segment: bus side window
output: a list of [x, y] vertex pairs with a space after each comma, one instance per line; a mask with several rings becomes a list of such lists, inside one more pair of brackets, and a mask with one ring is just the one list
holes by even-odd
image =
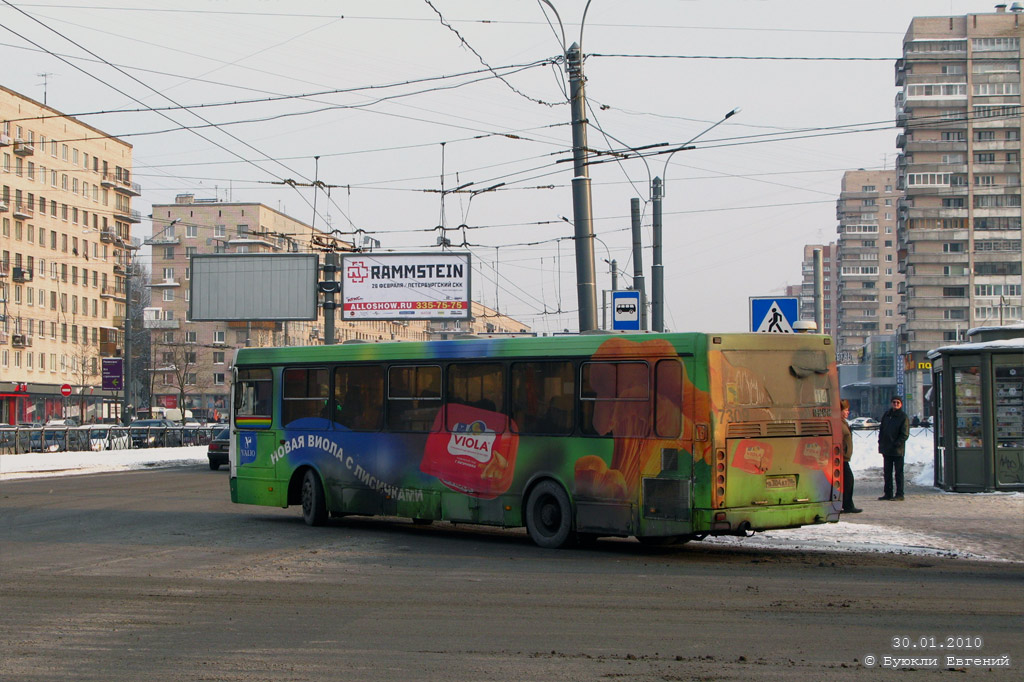
[[455, 405], [464, 405], [492, 413], [487, 416], [486, 423], [488, 429], [497, 432], [506, 431], [506, 420], [504, 416], [504, 402], [505, 384], [503, 366], [497, 363], [461, 363], [449, 365], [448, 372], [446, 407], [446, 428], [453, 431], [461, 421], [459, 408], [451, 409]]
[[645, 362], [625, 361], [621, 362], [590, 362], [582, 364], [581, 389], [581, 427], [584, 433], [592, 435], [612, 435], [616, 437], [644, 437], [651, 434], [651, 411], [649, 365]]
[[656, 366], [656, 394], [655, 417], [655, 432], [657, 436], [665, 438], [675, 438], [680, 435], [682, 423], [683, 402], [684, 398], [683, 391], [682, 364], [677, 360], [662, 360]]
[[[282, 374], [282, 424], [287, 427], [302, 419], [317, 418], [324, 418], [329, 399], [329, 377], [327, 368], [290, 368], [284, 370]], [[305, 428], [327, 428], [328, 424], [326, 420], [319, 422], [306, 422], [301, 425]]]
[[518, 433], [545, 435], [566, 435], [573, 432], [575, 419], [575, 385], [572, 361], [538, 361], [534, 362], [517, 362], [512, 364], [510, 373], [511, 395], [510, 413]]
[[442, 406], [441, 393], [441, 367], [436, 365], [390, 366], [388, 374], [388, 398], [387, 417], [388, 429], [395, 431], [428, 432], [433, 430], [436, 418]]
[[383, 424], [384, 406], [384, 367], [377, 365], [360, 365], [356, 366], [342, 366], [335, 369], [334, 377], [335, 403], [335, 413], [333, 420], [340, 425], [354, 431], [379, 431]]

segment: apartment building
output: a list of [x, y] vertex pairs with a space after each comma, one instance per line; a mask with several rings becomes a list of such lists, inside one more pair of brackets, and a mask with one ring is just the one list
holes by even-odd
[[131, 177], [133, 146], [53, 108], [0, 86], [0, 329], [0, 423], [15, 424], [71, 416], [87, 419], [109, 416], [120, 398], [101, 389], [100, 358], [122, 354], [126, 267], [130, 253], [130, 226], [140, 220], [130, 201], [141, 193]]
[[838, 266], [836, 347], [840, 358], [850, 361], [873, 335], [895, 335], [904, 320], [900, 308], [903, 277], [898, 265], [897, 210], [903, 193], [897, 189], [897, 175], [895, 170], [851, 170], [843, 174], [840, 196], [837, 202]]
[[914, 18], [904, 38], [903, 58], [896, 62], [897, 109], [899, 159], [896, 188], [906, 192], [898, 211], [899, 270], [905, 274], [901, 311], [907, 319], [898, 329], [899, 346], [905, 358], [907, 407], [913, 412], [926, 393], [928, 350], [959, 341], [969, 328], [1022, 322], [1022, 298], [1020, 96], [1022, 17], [998, 4], [994, 13]]
[[[316, 321], [193, 321], [188, 319], [191, 278], [190, 259], [193, 255], [223, 253], [287, 253], [335, 250], [350, 251], [351, 245], [329, 236], [307, 224], [258, 202], [223, 202], [213, 199], [197, 199], [191, 194], [181, 194], [174, 203], [153, 205], [153, 236], [144, 242], [152, 249], [150, 306], [143, 311], [143, 324], [150, 334], [151, 368], [148, 390], [152, 406], [189, 408], [197, 418], [219, 416], [227, 410], [234, 350], [243, 347], [318, 345], [324, 342], [323, 308]], [[423, 341], [468, 333], [501, 333], [530, 331], [520, 323], [473, 302], [471, 322], [385, 321], [345, 321], [335, 314], [335, 342]]]

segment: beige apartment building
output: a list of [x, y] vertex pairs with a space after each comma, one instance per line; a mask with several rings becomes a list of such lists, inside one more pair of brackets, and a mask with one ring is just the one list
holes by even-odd
[[15, 424], [72, 416], [85, 420], [107, 416], [120, 399], [115, 393], [101, 391], [100, 358], [122, 354], [126, 267], [130, 253], [130, 225], [139, 222], [138, 213], [131, 208], [131, 198], [140, 195], [140, 187], [131, 181], [132, 146], [57, 110], [0, 86], [0, 291], [0, 423]]
[[849, 362], [873, 335], [894, 335], [904, 321], [901, 311], [903, 277], [898, 265], [897, 213], [902, 193], [897, 187], [896, 170], [851, 170], [843, 174], [840, 197], [837, 202], [838, 238], [838, 297], [836, 348], [841, 358]]
[[1020, 13], [998, 4], [994, 13], [914, 18], [904, 38], [903, 58], [896, 62], [897, 122], [903, 130], [896, 139], [900, 150], [896, 188], [906, 191], [898, 211], [899, 268], [905, 275], [902, 310], [907, 319], [897, 332], [905, 362], [907, 407], [913, 411], [923, 398], [928, 371], [927, 351], [962, 339], [969, 328], [1022, 322], [1021, 173], [1021, 39], [1024, 28]]
[[[153, 236], [144, 242], [152, 248], [150, 305], [144, 311], [144, 327], [150, 331], [151, 365], [148, 392], [153, 406], [191, 409], [195, 418], [221, 417], [227, 409], [234, 349], [244, 347], [320, 345], [324, 342], [324, 313], [321, 307], [316, 321], [195, 322], [188, 319], [191, 278], [190, 259], [193, 255], [224, 253], [285, 253], [323, 251], [351, 251], [351, 245], [329, 236], [311, 226], [260, 203], [196, 199], [192, 194], [181, 194], [174, 203], [153, 205]], [[530, 332], [524, 325], [474, 302], [472, 306], [473, 322], [381, 321], [350, 322], [335, 318], [335, 342], [423, 341], [473, 333], [495, 333]]]

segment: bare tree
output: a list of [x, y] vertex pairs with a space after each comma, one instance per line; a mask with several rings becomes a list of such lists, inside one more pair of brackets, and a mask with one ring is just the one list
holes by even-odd
[[170, 342], [162, 341], [154, 344], [154, 373], [163, 374], [165, 386], [171, 386], [178, 394], [178, 404], [184, 422], [186, 396], [192, 394], [201, 394], [210, 388], [213, 378], [200, 373], [198, 369], [206, 363], [200, 363], [201, 354], [210, 351], [205, 347], [193, 342]]
[[81, 422], [86, 424], [86, 396], [87, 390], [97, 388], [100, 384], [100, 370], [99, 349], [97, 345], [87, 340], [86, 330], [83, 326], [81, 343], [73, 346], [71, 354], [71, 373], [74, 379], [73, 387], [78, 397], [78, 415]]

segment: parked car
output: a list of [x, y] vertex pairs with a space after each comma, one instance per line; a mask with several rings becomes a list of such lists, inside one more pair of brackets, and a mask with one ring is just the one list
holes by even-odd
[[141, 419], [132, 422], [129, 426], [132, 448], [166, 447], [180, 445], [181, 441], [180, 427], [172, 421], [167, 419]]
[[89, 442], [89, 449], [93, 451], [99, 451], [129, 449], [131, 446], [130, 432], [124, 428], [118, 428], [104, 425], [98, 426], [83, 427], [83, 430], [88, 434]]
[[230, 428], [222, 428], [217, 431], [208, 446], [208, 454], [209, 466], [211, 470], [218, 470], [220, 466], [228, 464], [229, 460], [230, 432]]
[[66, 418], [56, 418], [48, 420], [45, 424], [45, 426], [79, 426], [80, 423], [77, 417], [68, 417]]
[[870, 417], [858, 417], [849, 421], [849, 425], [851, 429], [876, 429], [880, 427], [880, 422]]

